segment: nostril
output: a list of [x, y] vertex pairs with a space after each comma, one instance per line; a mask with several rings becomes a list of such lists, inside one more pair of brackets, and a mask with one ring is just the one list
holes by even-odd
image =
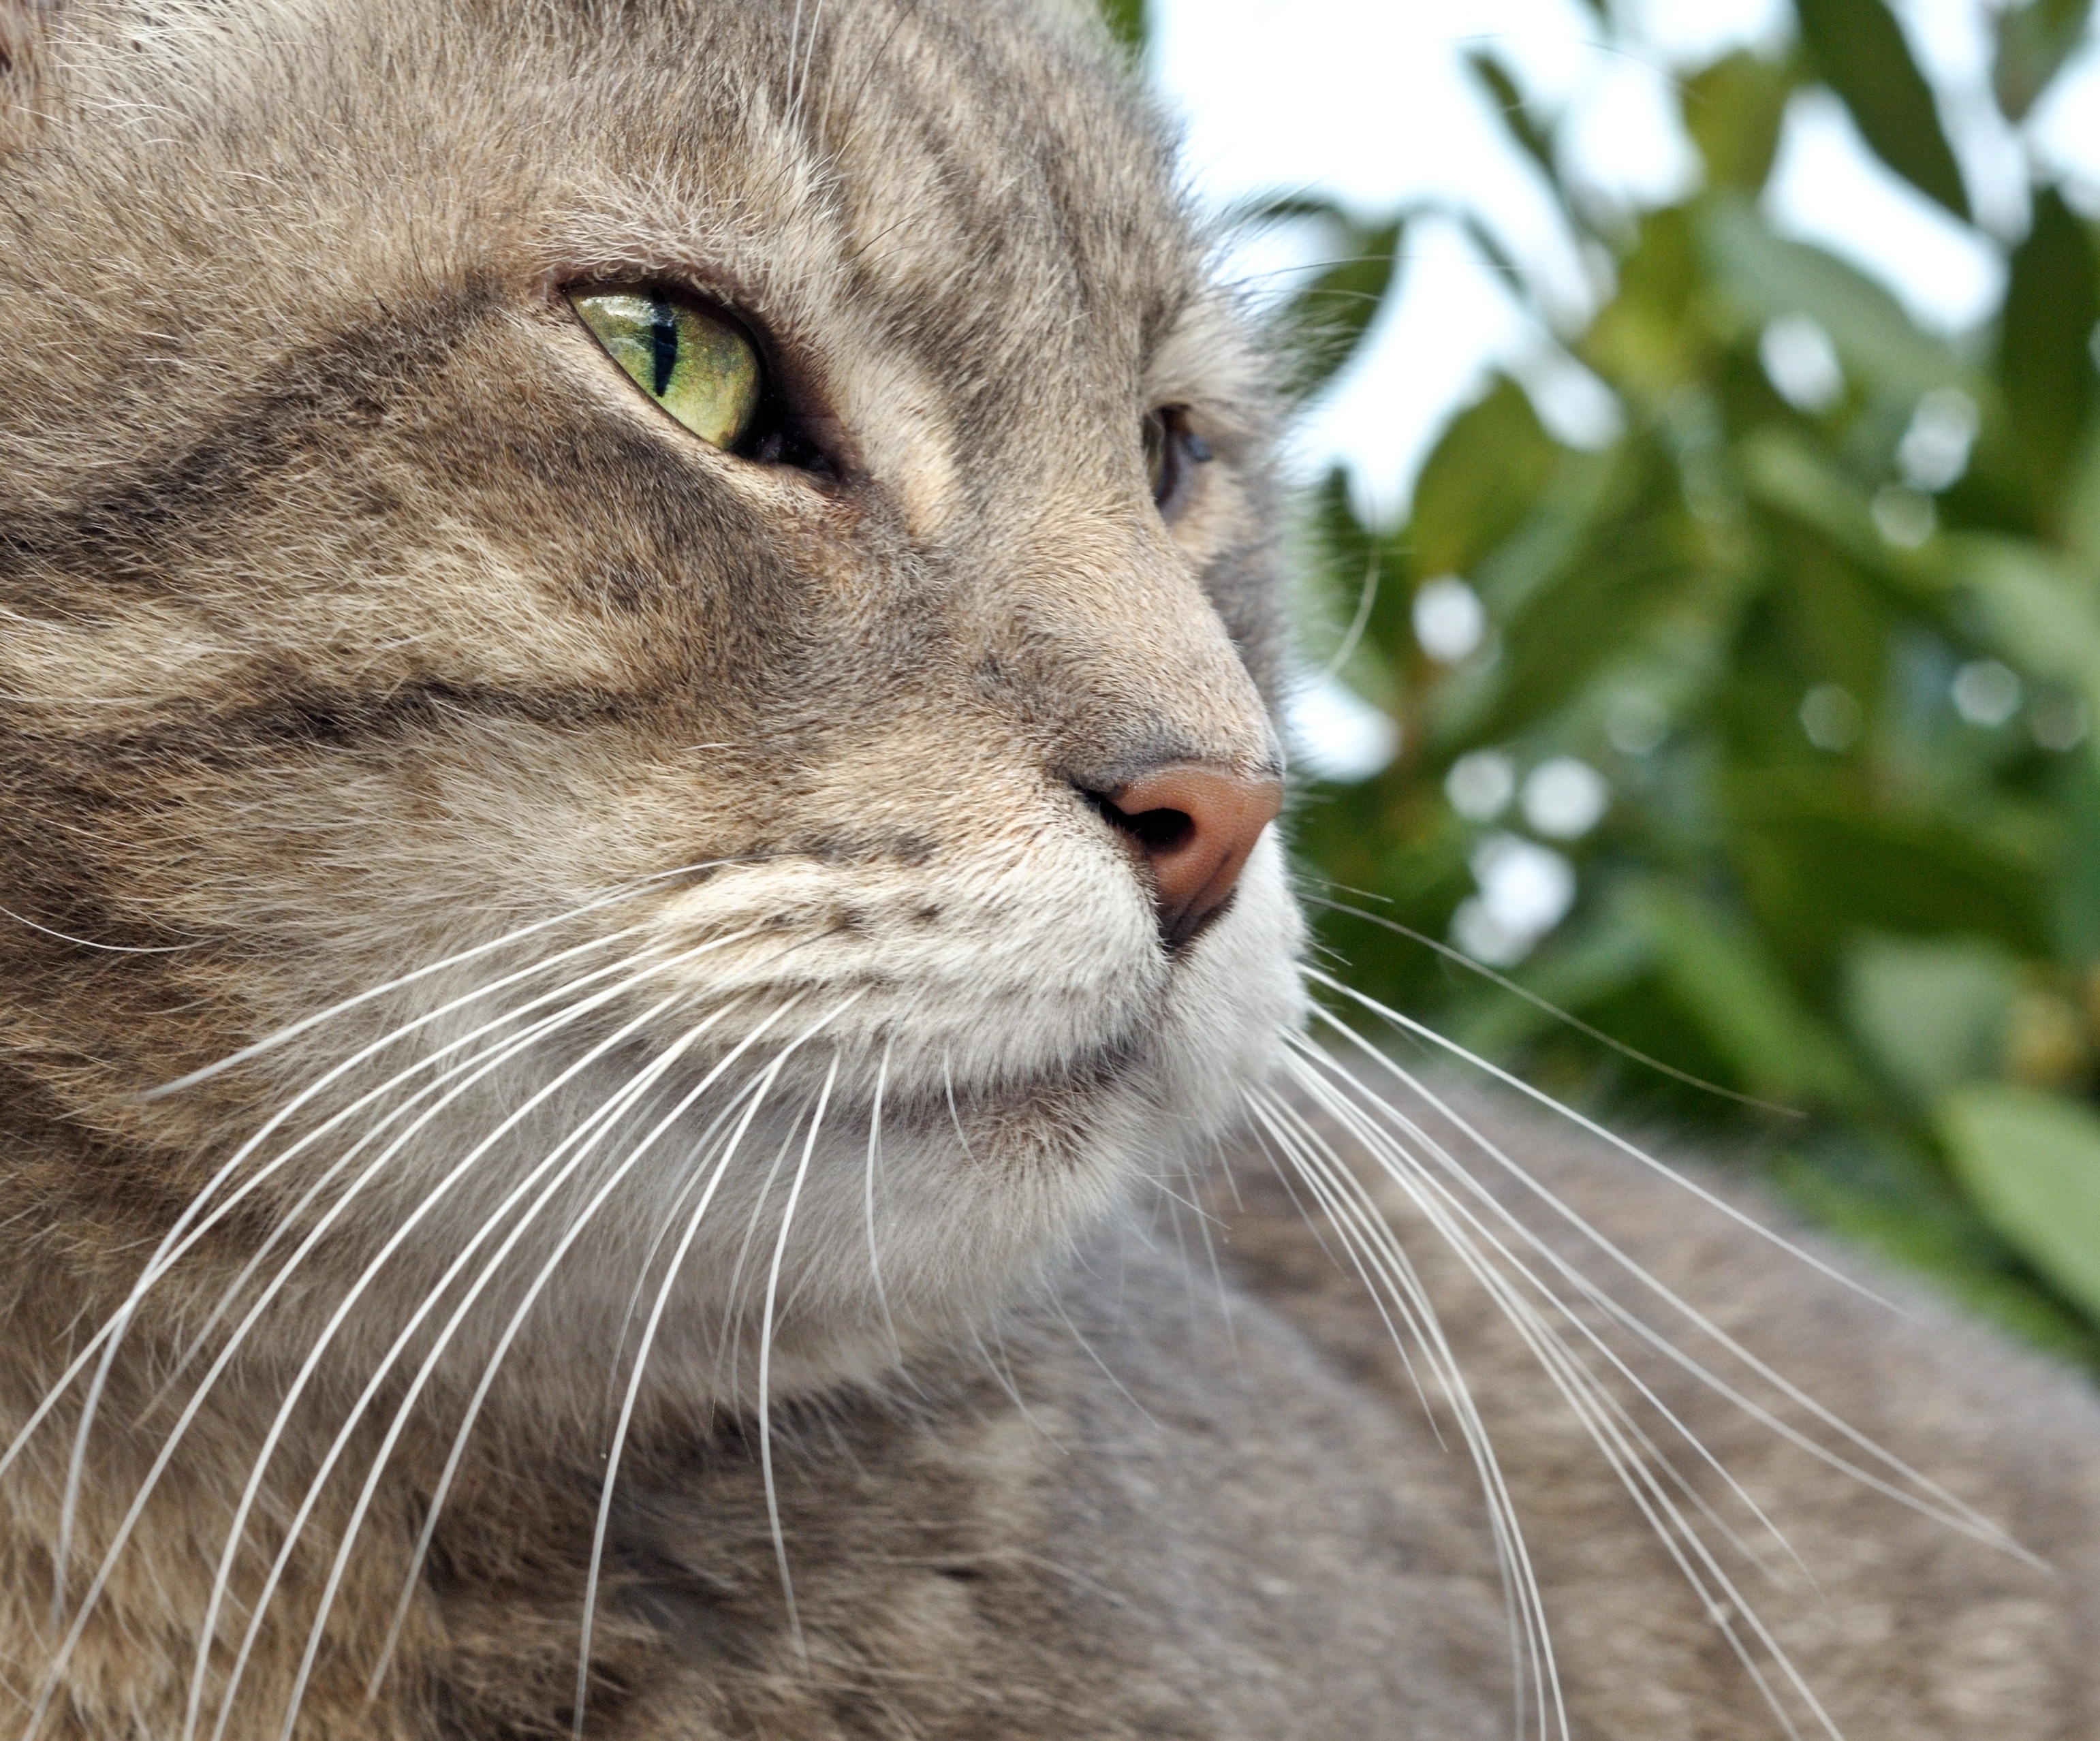
[[1090, 793], [1086, 795], [1112, 826], [1129, 836], [1148, 854], [1170, 853], [1187, 844], [1198, 829], [1194, 819], [1184, 811], [1160, 807], [1131, 815], [1101, 795]]

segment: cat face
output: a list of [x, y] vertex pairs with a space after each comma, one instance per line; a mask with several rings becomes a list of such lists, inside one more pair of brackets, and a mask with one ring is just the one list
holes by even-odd
[[1158, 769], [1195, 766], [1252, 791], [1278, 778], [1260, 370], [1206, 267], [1151, 124], [1085, 32], [1015, 6], [669, 0], [655, 7], [76, 7], [16, 68], [42, 115], [10, 164], [0, 301], [13, 337], [0, 364], [0, 858], [8, 870], [11, 1138], [36, 1148], [43, 1210], [178, 1245], [192, 1306], [274, 1240], [251, 1294], [289, 1253], [389, 1332], [411, 1302], [482, 1287], [463, 1351], [536, 1298], [523, 1333], [551, 1347], [615, 1344], [660, 1285], [666, 1375], [704, 1389], [765, 1296], [783, 1387], [833, 1374], [875, 1335], [941, 1329], [1033, 1269], [1140, 1172], [1177, 1169], [1216, 1131], [1296, 1009], [1296, 924], [1273, 829], [1207, 924], [1162, 928], [1154, 864], [1113, 800]]

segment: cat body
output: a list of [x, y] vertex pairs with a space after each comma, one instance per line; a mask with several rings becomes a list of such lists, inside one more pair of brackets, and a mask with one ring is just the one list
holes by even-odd
[[[0, 864], [6, 867], [0, 1205], [11, 1354], [0, 1370], [0, 1664], [25, 1738], [1487, 1734], [1566, 1695], [1582, 1733], [1769, 1734], [1754, 1680], [1630, 1504], [1445, 1259], [1449, 1205], [1379, 1147], [1406, 1136], [1302, 1042], [1301, 934], [1274, 828], [1282, 655], [1269, 518], [1270, 371], [1174, 191], [1168, 149], [1088, 18], [1043, 3], [0, 1]], [[1732, 1221], [1691, 1242], [1674, 1186], [1637, 1170], [1603, 1230], [1656, 1273], [1725, 1273], [1731, 1311], [1917, 1473], [1804, 1419], [1924, 1516], [1822, 1462], [1782, 1475], [1710, 1386], [1667, 1399], [1745, 1475], [1657, 1475], [1702, 1518], [1782, 1485], [1863, 1582], [1824, 1631], [1789, 1561], [1774, 1571], [1784, 1647], [1833, 1685], [1850, 1734], [2079, 1734], [2092, 1717], [2093, 1405], [2076, 1383], [1938, 1319], [1914, 1330]], [[673, 390], [697, 333], [759, 384], [704, 439]], [[1380, 1338], [1414, 1302], [1461, 1323], [1478, 1407], [1423, 1321], [1424, 1372]]]

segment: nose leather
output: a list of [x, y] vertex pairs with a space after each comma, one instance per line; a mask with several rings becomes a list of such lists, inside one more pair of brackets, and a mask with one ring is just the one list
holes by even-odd
[[1228, 905], [1243, 866], [1264, 830], [1281, 812], [1282, 782], [1273, 775], [1248, 775], [1203, 763], [1178, 763], [1160, 766], [1100, 796], [1106, 816], [1132, 843], [1149, 873], [1162, 936], [1170, 949], [1185, 945]]

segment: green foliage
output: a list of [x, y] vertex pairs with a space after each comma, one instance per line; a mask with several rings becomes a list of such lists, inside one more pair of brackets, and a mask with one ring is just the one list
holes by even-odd
[[1870, 147], [1890, 167], [1958, 216], [1967, 218], [1970, 208], [1958, 166], [1940, 128], [1933, 94], [1917, 67], [1896, 20], [1882, 0], [1796, 0], [1802, 38], [1819, 73], [1843, 99]]
[[1387, 223], [1359, 223], [1336, 205], [1323, 200], [1295, 197], [1264, 203], [1246, 214], [1251, 222], [1296, 220], [1315, 223], [1321, 230], [1324, 263], [1297, 294], [1294, 387], [1301, 394], [1311, 394], [1346, 364], [1360, 345], [1392, 285], [1406, 221], [1405, 214]]
[[2100, 1119], [2085, 1105], [2015, 1086], [1988, 1085], [1954, 1091], [1940, 1109], [1943, 1128], [1958, 1175], [1970, 1187], [1989, 1219], [2089, 1312], [2100, 1316]]
[[2009, 120], [2023, 120], [2085, 34], [2093, 0], [2028, 0], [1993, 14], [1996, 38], [1992, 83], [1997, 102]]
[[1102, 15], [1114, 37], [1133, 55], [1143, 52], [1148, 37], [1147, 0], [1101, 0]]
[[2003, 316], [2001, 367], [2012, 443], [2032, 491], [2027, 506], [2038, 519], [2047, 520], [2063, 496], [2064, 476], [2077, 456], [2079, 439], [2091, 419], [2096, 396], [2094, 369], [2075, 365], [2100, 321], [2100, 270], [2085, 224], [2071, 212], [2055, 188], [2045, 188], [2036, 199], [2032, 226], [2026, 240], [2014, 250]]
[[[1630, 224], [1593, 218], [1564, 183], [1553, 128], [1493, 60], [1472, 64], [1587, 246], [1616, 260], [1616, 288], [1569, 349], [1616, 397], [1622, 430], [1595, 452], [1555, 439], [1516, 382], [1502, 379], [1451, 423], [1421, 473], [1405, 524], [1366, 524], [1337, 474], [1307, 505], [1334, 642], [1367, 601], [1341, 677], [1399, 724], [1401, 751], [1381, 774], [1309, 792], [1298, 836], [1321, 939], [1357, 987], [1590, 1104], [1714, 1124], [1763, 1122], [1774, 1179], [1806, 1210], [1939, 1277], [1970, 1303], [2051, 1346], [2100, 1359], [2100, 754], [2091, 725], [2100, 719], [2100, 238], [2053, 187], [2039, 186], [1993, 329], [1956, 345], [1916, 327], [1885, 289], [1829, 253], [1772, 235], [1758, 209], [1788, 98], [1815, 80], [1834, 90], [1883, 160], [1957, 215], [1967, 202], [1930, 95], [1883, 0], [1798, 0], [1801, 50], [1784, 63], [1735, 53], [1682, 86], [1684, 120], [1709, 172], [1692, 196]], [[1381, 227], [1304, 206], [1340, 245], [1297, 310], [1312, 384], [1342, 364], [1394, 287], [1405, 213]], [[1998, 15], [1997, 94], [2010, 120], [2030, 111], [2087, 24], [2088, 0], [2037, 0]], [[1575, 875], [1573, 908], [1515, 935], [1486, 896], [1511, 866], [1537, 875], [1549, 849]], [[1542, 780], [1567, 779], [1570, 758], [1603, 777], [1601, 813], [1555, 816]], [[1484, 611], [1485, 632], [1469, 650], [1417, 612], [1456, 599]], [[1499, 964], [1531, 1003], [1405, 935], [1454, 941]]]

